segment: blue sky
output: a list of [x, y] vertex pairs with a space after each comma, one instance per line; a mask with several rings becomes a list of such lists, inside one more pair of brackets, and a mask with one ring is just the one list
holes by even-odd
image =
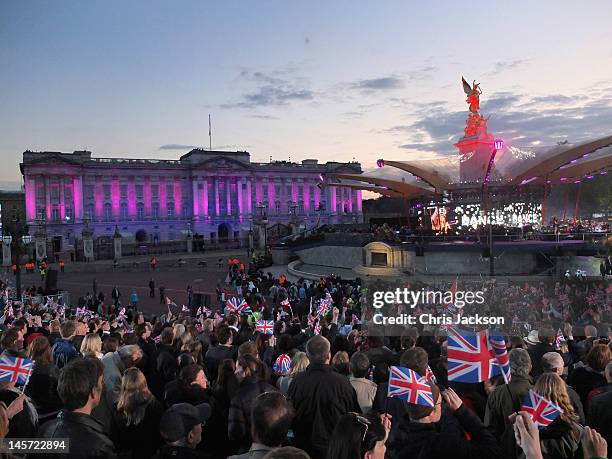
[[213, 148], [249, 150], [254, 161], [281, 159], [359, 160], [368, 169], [378, 157], [405, 159], [453, 153], [452, 143], [462, 134], [467, 109], [459, 78], [479, 81], [483, 90], [482, 113], [490, 116], [489, 129], [516, 146], [547, 145], [562, 140], [578, 141], [612, 132], [612, 1], [467, 2], [253, 1], [238, 2], [169, 1], [39, 1], [3, 0], [0, 4], [0, 154], [3, 161], [0, 181], [19, 180], [18, 164], [24, 149], [68, 151], [85, 148], [102, 157], [176, 158], [193, 146], [208, 146], [208, 113], [213, 119]]

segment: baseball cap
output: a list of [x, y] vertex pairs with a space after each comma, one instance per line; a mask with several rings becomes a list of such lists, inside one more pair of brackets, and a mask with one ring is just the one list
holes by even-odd
[[194, 426], [205, 423], [211, 417], [211, 408], [209, 404], [203, 403], [195, 406], [187, 403], [179, 403], [172, 406], [164, 412], [160, 420], [160, 432], [163, 438], [169, 442], [174, 442], [186, 437], [188, 433], [192, 430]]

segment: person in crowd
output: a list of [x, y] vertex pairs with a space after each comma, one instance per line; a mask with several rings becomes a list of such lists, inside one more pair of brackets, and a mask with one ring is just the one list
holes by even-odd
[[34, 369], [28, 381], [25, 392], [31, 399], [37, 411], [40, 423], [44, 422], [57, 414], [62, 407], [62, 404], [57, 389], [59, 374], [59, 370], [53, 362], [50, 343], [47, 338], [43, 336], [38, 336], [30, 345], [28, 349], [28, 358], [34, 362]]
[[333, 357], [331, 363], [332, 366], [338, 373], [348, 377], [350, 374], [350, 360], [347, 351], [338, 351]]
[[91, 358], [70, 360], [61, 370], [58, 383], [58, 392], [64, 408], [55, 419], [48, 422], [42, 426], [37, 436], [41, 438], [54, 439], [63, 438], [70, 440], [70, 458], [117, 458], [113, 443], [104, 431], [103, 425], [91, 416], [91, 412], [99, 404], [103, 390], [103, 366], [100, 360]]
[[304, 451], [300, 449], [290, 446], [286, 446], [284, 447], [276, 448], [267, 453], [262, 459], [311, 459], [309, 455]]
[[606, 380], [604, 374], [605, 367], [612, 359], [612, 353], [608, 345], [602, 344], [597, 344], [592, 347], [586, 356], [585, 360], [586, 366], [582, 366], [575, 369], [568, 377], [568, 384], [572, 386], [580, 396], [583, 405], [588, 411], [588, 396], [590, 391], [606, 384]]
[[553, 329], [549, 327], [544, 327], [540, 330], [537, 330], [537, 342], [534, 344], [529, 346], [528, 350], [532, 364], [531, 376], [535, 379], [542, 373], [542, 356], [547, 353], [551, 352], [555, 352], [554, 342], [555, 340], [555, 333]]
[[372, 366], [376, 366], [380, 363], [387, 363], [388, 365], [392, 365], [396, 363], [397, 357], [394, 352], [384, 345], [384, 337], [382, 331], [377, 329], [372, 329], [367, 337], [367, 349], [366, 354]]
[[237, 361], [235, 374], [239, 382], [238, 388], [234, 396], [231, 400], [228, 419], [228, 436], [230, 440], [236, 444], [236, 450], [241, 453], [248, 448], [252, 441], [251, 434], [251, 423], [250, 416], [253, 403], [257, 396], [267, 392], [276, 391], [276, 388], [265, 381], [265, 373], [262, 362], [251, 355], [242, 355]]
[[21, 357], [25, 357], [25, 353], [23, 349], [23, 345], [24, 343], [21, 331], [19, 328], [11, 327], [4, 331], [0, 340], [0, 344], [2, 348], [2, 356]]
[[113, 353], [117, 351], [119, 349], [120, 341], [120, 337], [119, 337], [115, 335], [113, 336], [109, 336], [104, 339], [102, 346], [102, 354], [105, 355], [109, 353]]
[[359, 404], [356, 393], [347, 378], [333, 371], [330, 362], [331, 358], [329, 341], [323, 336], [318, 335], [311, 338], [306, 345], [306, 351], [310, 364], [306, 370], [295, 377], [289, 388], [288, 395], [296, 411], [296, 416], [293, 426], [296, 446], [306, 451], [314, 457], [324, 457], [328, 447], [331, 434], [336, 424], [343, 415], [351, 411], [360, 412]]
[[143, 373], [137, 368], [131, 367], [126, 370], [122, 377], [120, 393], [114, 412], [114, 418], [112, 436], [119, 453], [123, 456], [135, 459], [148, 459], [158, 450], [162, 443], [159, 431], [159, 425], [163, 409], [162, 405], [149, 390]]
[[257, 396], [252, 406], [251, 419], [253, 441], [248, 451], [239, 455], [230, 456], [228, 459], [261, 459], [271, 450], [282, 445], [286, 441], [288, 432], [292, 423], [294, 414], [291, 406], [280, 392], [267, 392]]
[[296, 376], [300, 373], [306, 370], [310, 362], [309, 361], [307, 356], [305, 352], [297, 351], [291, 361], [291, 365], [289, 373], [287, 375], [283, 375], [278, 378], [276, 384], [278, 388], [282, 393], [286, 395], [288, 391], [290, 385]]
[[137, 337], [137, 343], [143, 352], [143, 356], [141, 360], [138, 364], [138, 366], [146, 375], [148, 372], [150, 363], [156, 351], [155, 342], [151, 338], [152, 326], [148, 323], [143, 322], [136, 325], [134, 329], [134, 332]]
[[126, 369], [135, 366], [142, 357], [142, 352], [138, 345], [127, 345], [120, 347], [118, 351], [112, 353], [108, 353], [103, 356], [101, 360], [104, 367], [104, 385], [105, 393], [114, 404], [118, 399], [121, 387], [122, 375]]
[[60, 332], [61, 338], [55, 342], [52, 349], [53, 359], [56, 366], [60, 369], [64, 367], [70, 361], [80, 356], [71, 339], [75, 336], [77, 326], [75, 321], [71, 320], [67, 320], [60, 325]]
[[206, 402], [210, 402], [210, 395], [208, 390], [208, 381], [202, 367], [198, 364], [192, 363], [181, 369], [176, 380], [170, 382], [166, 385], [164, 399], [167, 406], [179, 403], [188, 403], [195, 405]]
[[[437, 385], [430, 385], [434, 402], [434, 407], [411, 404], [407, 404], [407, 419], [403, 420], [395, 434], [388, 440], [388, 449], [390, 453], [387, 457], [400, 459], [409, 457], [434, 459], [457, 458], [482, 459], [498, 457], [501, 452], [496, 439], [477, 416], [463, 404], [460, 397], [450, 388], [441, 393]], [[463, 434], [455, 431], [449, 432], [436, 430], [436, 424], [440, 421], [442, 414], [442, 403], [443, 399], [461, 427], [470, 437], [469, 442]]]
[[56, 341], [60, 340], [62, 338], [60, 332], [60, 321], [55, 319], [49, 322], [49, 333], [48, 337], [50, 345], [52, 346], [54, 345]]
[[98, 333], [88, 333], [84, 338], [80, 348], [80, 352], [83, 357], [91, 357], [95, 358], [102, 359], [103, 355], [102, 350], [102, 339]]
[[331, 437], [327, 454], [327, 459], [384, 459], [386, 450], [385, 442], [386, 442], [391, 428], [390, 426], [391, 420], [387, 417], [381, 417], [375, 413], [371, 413], [363, 416], [356, 413], [348, 413], [341, 417], [337, 424]]
[[532, 386], [529, 374], [531, 370], [531, 360], [528, 351], [516, 347], [509, 352], [509, 359], [511, 375], [510, 383], [497, 386], [489, 396], [486, 404], [484, 423], [500, 441], [502, 448], [509, 457], [516, 457], [517, 449], [512, 426], [509, 420], [510, 414], [518, 412], [529, 391]]
[[178, 368], [178, 364], [173, 346], [174, 336], [174, 329], [167, 327], [162, 330], [159, 343], [156, 352], [151, 360], [151, 364], [148, 369], [151, 375], [151, 389], [158, 399], [163, 399], [163, 392], [164, 388], [168, 383], [176, 378]]
[[[541, 367], [543, 373], [555, 373], [563, 379], [564, 365], [563, 359], [559, 353], [555, 352], [549, 352], [542, 355]], [[575, 412], [578, 417], [578, 421], [583, 425], [585, 421], [585, 416], [583, 406], [580, 397], [572, 387], [566, 384], [566, 389]]]
[[544, 459], [571, 459], [580, 457], [581, 449], [580, 441], [581, 441], [582, 428], [578, 423], [578, 417], [573, 408], [566, 389], [566, 385], [559, 375], [555, 373], [545, 373], [539, 377], [534, 386], [535, 391], [561, 408], [562, 412], [552, 423], [541, 430], [540, 435], [540, 440]]
[[207, 456], [195, 449], [202, 440], [202, 428], [209, 419], [211, 415], [211, 407], [207, 404], [202, 404], [195, 406], [184, 403], [174, 405], [169, 408], [162, 414], [160, 422], [160, 430], [161, 436], [165, 443], [160, 449], [155, 457], [160, 459], [181, 458], [181, 459], [202, 458]]
[[216, 380], [217, 372], [220, 362], [226, 359], [235, 359], [237, 350], [233, 345], [233, 337], [231, 329], [225, 325], [219, 328], [217, 334], [218, 344], [210, 347], [207, 352], [204, 360], [206, 373], [211, 380]]
[[587, 419], [587, 425], [595, 429], [604, 437], [608, 444], [612, 445], [612, 360], [606, 365], [605, 374], [607, 385], [604, 386], [607, 390], [602, 391], [599, 395], [594, 396], [590, 401]]
[[350, 359], [350, 368], [351, 376], [349, 379], [351, 384], [355, 390], [362, 413], [366, 413], [371, 409], [377, 390], [377, 384], [367, 378], [370, 367], [370, 362], [366, 354], [362, 352], [355, 352]]

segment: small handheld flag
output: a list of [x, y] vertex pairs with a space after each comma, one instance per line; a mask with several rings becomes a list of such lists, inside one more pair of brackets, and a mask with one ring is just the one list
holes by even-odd
[[252, 312], [250, 307], [247, 302], [243, 298], [239, 303], [235, 296], [226, 301], [226, 305], [230, 312], [236, 314], [248, 314]]
[[181, 312], [190, 312], [190, 310], [186, 305], [182, 305], [182, 309]]
[[257, 322], [256, 323], [256, 330], [261, 332], [264, 334], [273, 334], [274, 324], [275, 323], [271, 320], [261, 320]]
[[428, 365], [425, 373], [425, 377], [429, 383], [433, 384], [437, 384], [437, 379], [434, 374], [429, 365]]
[[33, 369], [33, 361], [20, 357], [14, 357], [6, 354], [0, 357], [0, 380], [12, 382], [19, 384], [26, 384]]
[[434, 401], [431, 387], [426, 378], [421, 376], [413, 370], [408, 368], [392, 366], [388, 386], [388, 397], [399, 398], [411, 404], [434, 407]]
[[288, 374], [291, 368], [291, 358], [286, 354], [281, 354], [276, 360], [273, 366], [275, 373], [280, 375], [284, 375]]
[[560, 407], [544, 397], [535, 392], [533, 389], [530, 389], [528, 394], [521, 408], [521, 411], [525, 411], [531, 415], [533, 421], [539, 429], [541, 429], [551, 424], [563, 411]]

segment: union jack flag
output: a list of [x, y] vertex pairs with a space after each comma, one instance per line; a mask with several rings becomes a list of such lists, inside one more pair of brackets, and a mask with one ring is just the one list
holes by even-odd
[[275, 373], [281, 375], [286, 375], [290, 371], [291, 367], [291, 358], [286, 354], [281, 354], [276, 360], [273, 366]]
[[156, 336], [153, 339], [153, 341], [157, 344], [159, 344], [161, 339], [161, 334]]
[[217, 312], [215, 312], [214, 319], [217, 321], [222, 321], [223, 319], [223, 317]]
[[434, 407], [434, 402], [431, 387], [427, 380], [412, 369], [402, 367], [392, 366], [388, 386], [388, 397], [399, 398], [411, 404]]
[[176, 303], [168, 297], [166, 297], [166, 303], [169, 307], [171, 305], [176, 306]]
[[237, 297], [232, 297], [226, 301], [226, 305], [230, 312], [236, 314], [248, 314], [252, 312], [247, 302], [243, 299], [238, 303]]
[[323, 300], [321, 300], [320, 304], [317, 311], [318, 315], [323, 317], [324, 316], [329, 312], [330, 308], [330, 304], [326, 302]]
[[452, 283], [449, 291], [452, 293], [452, 298], [451, 302], [443, 304], [443, 309], [450, 311], [452, 309], [456, 308], [455, 302], [456, 294], [457, 290], [458, 278], [455, 278], [455, 279]]
[[182, 305], [182, 309], [181, 312], [190, 312], [190, 310], [186, 305]]
[[261, 332], [264, 334], [273, 334], [274, 322], [271, 320], [261, 320], [257, 322], [256, 323], [256, 330]]
[[313, 330], [315, 335], [320, 335], [321, 333], [321, 326], [320, 321], [317, 320], [314, 326], [314, 328]]
[[280, 302], [280, 305], [284, 307], [289, 307], [291, 306], [290, 302], [288, 298], [286, 298], [286, 299]]
[[119, 312], [119, 313], [117, 317], [118, 320], [125, 320], [127, 318], [125, 314], [126, 310], [124, 307], [122, 307]]
[[561, 348], [562, 344], [566, 342], [566, 340], [564, 336], [562, 331], [559, 329], [558, 328], [555, 338], [555, 346], [558, 351]]
[[196, 312], [196, 317], [199, 317], [202, 313], [202, 307], [198, 307], [198, 308]]
[[26, 384], [33, 369], [33, 361], [20, 357], [15, 357], [4, 354], [0, 359], [0, 380], [14, 382], [18, 384]]
[[428, 365], [425, 373], [425, 377], [429, 383], [433, 384], [437, 384], [437, 379], [434, 374], [429, 365]]
[[533, 421], [540, 430], [552, 423], [563, 411], [560, 407], [544, 397], [535, 392], [533, 389], [530, 389], [528, 394], [521, 408], [521, 411], [525, 411], [531, 415]]
[[448, 377], [449, 381], [476, 383], [484, 381], [500, 374], [504, 374], [504, 379], [508, 382], [510, 378], [509, 359], [503, 338], [489, 334], [488, 330], [473, 332], [460, 331], [452, 327], [448, 327]]

